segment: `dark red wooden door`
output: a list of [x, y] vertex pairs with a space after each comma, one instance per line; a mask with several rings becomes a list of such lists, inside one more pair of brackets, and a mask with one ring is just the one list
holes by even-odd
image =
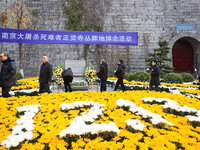
[[181, 40], [176, 41], [173, 47], [172, 52], [173, 62], [174, 72], [179, 73], [184, 72], [193, 73], [194, 71], [193, 66], [194, 68], [194, 54], [193, 49], [190, 43], [185, 40], [179, 39]]

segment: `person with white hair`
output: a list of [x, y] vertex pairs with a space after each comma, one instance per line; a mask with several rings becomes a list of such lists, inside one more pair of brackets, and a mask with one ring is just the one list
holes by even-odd
[[41, 65], [39, 78], [40, 86], [39, 93], [43, 93], [46, 92], [51, 93], [51, 90], [49, 89], [53, 74], [52, 67], [52, 65], [48, 62], [48, 58], [47, 56], [43, 56], [43, 60], [42, 58], [43, 64]]

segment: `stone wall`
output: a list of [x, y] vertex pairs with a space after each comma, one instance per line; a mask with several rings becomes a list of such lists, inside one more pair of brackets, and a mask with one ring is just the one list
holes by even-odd
[[[173, 38], [179, 34], [179, 38], [183, 37], [189, 33], [187, 32], [194, 34], [191, 36], [200, 35], [200, 22], [198, 18], [200, 17], [200, 5], [196, 0], [191, 1], [183, 0], [163, 0], [159, 1], [155, 0], [139, 0], [141, 1], [133, 0], [128, 0], [124, 1], [118, 0], [113, 0], [106, 13], [104, 29], [106, 31], [124, 31], [131, 32], [138, 31], [139, 35], [139, 42], [138, 46], [130, 46], [130, 72], [133, 72], [137, 70], [145, 68], [145, 62], [144, 60], [148, 52], [152, 52], [153, 48], [158, 47], [157, 44], [158, 40], [166, 40], [170, 42]], [[187, 23], [196, 24], [196, 31], [184, 31], [180, 32], [176, 31], [176, 25], [179, 24], [189, 24]], [[173, 45], [171, 43], [170, 47], [171, 49]], [[196, 39], [199, 41], [200, 43], [200, 39]]]
[[[158, 47], [157, 42], [160, 40], [168, 40], [172, 49], [174, 42], [180, 38], [189, 36], [196, 39], [196, 44], [192, 43], [197, 52], [200, 53], [200, 19], [200, 3], [196, 0], [143, 0], [128, 0], [124, 1], [120, 0], [103, 0], [103, 30], [110, 32], [138, 32], [138, 46], [122, 46], [118, 45], [108, 46], [103, 46], [104, 50], [111, 51], [103, 56], [94, 51], [95, 45], [90, 46], [90, 52], [88, 56], [87, 63], [91, 63], [95, 65], [98, 70], [98, 63], [100, 59], [105, 59], [104, 57], [109, 55], [106, 59], [111, 63], [117, 60], [109, 60], [113, 58], [112, 51], [118, 54], [118, 58], [121, 57], [126, 60], [127, 68], [127, 72], [133, 73], [133, 72], [146, 69], [145, 59], [148, 53], [153, 51], [153, 48]], [[35, 76], [39, 75], [39, 69], [42, 62], [42, 56], [45, 55], [49, 56], [49, 60], [53, 65], [64, 64], [66, 59], [83, 59], [82, 55], [83, 51], [83, 45], [36, 45], [26, 44], [24, 47], [24, 71], [26, 77]], [[45, 30], [64, 30], [67, 19], [63, 12], [63, 0], [27, 0], [28, 7], [33, 8], [36, 13], [42, 17], [36, 29]], [[18, 44], [3, 44], [4, 49], [9, 52], [11, 56], [15, 58], [18, 66], [19, 66], [18, 48]], [[176, 31], [176, 24], [196, 24], [196, 31]], [[111, 71], [115, 69], [111, 66], [110, 66]], [[171, 57], [171, 52], [169, 56]]]

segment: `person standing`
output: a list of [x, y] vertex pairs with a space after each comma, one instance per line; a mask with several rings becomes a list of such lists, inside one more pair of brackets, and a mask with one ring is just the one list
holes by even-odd
[[11, 97], [11, 95], [9, 93], [10, 90], [13, 85], [15, 84], [16, 80], [16, 66], [14, 62], [14, 59], [8, 56], [8, 54], [4, 53], [3, 52], [0, 56], [2, 63], [3, 63], [1, 67], [0, 79], [0, 83], [2, 88], [2, 96], [5, 97]]
[[116, 91], [119, 86], [120, 84], [121, 86], [124, 92], [125, 91], [126, 91], [123, 81], [125, 74], [125, 68], [124, 61], [123, 60], [119, 60], [118, 63], [118, 67], [115, 73], [115, 75], [118, 79], [116, 84], [115, 87], [114, 91]]
[[[72, 83], [73, 79], [73, 73], [71, 69], [72, 68], [67, 68], [69, 69], [65, 69], [62, 73], [63, 81], [64, 79], [65, 92], [69, 92], [67, 91], [72, 92], [71, 85], [70, 84]], [[69, 91], [68, 89], [69, 87]]]
[[[200, 84], [200, 75], [198, 75], [196, 76], [199, 81], [198, 84], [199, 86]], [[198, 88], [200, 91], [200, 85], [199, 88]]]
[[43, 93], [46, 92], [51, 93], [51, 90], [49, 89], [53, 73], [52, 70], [52, 66], [49, 62], [48, 64], [48, 58], [47, 56], [43, 56], [43, 60], [42, 58], [43, 64], [41, 65], [39, 78], [40, 86], [39, 93]]
[[151, 75], [151, 77], [149, 89], [152, 90], [153, 88], [153, 86], [155, 86], [155, 90], [158, 91], [158, 87], [160, 84], [160, 70], [158, 66], [157, 65], [157, 61], [155, 60], [152, 61], [152, 66], [153, 66], [152, 70], [149, 74]]
[[100, 64], [100, 69], [98, 73], [97, 74], [98, 78], [100, 78], [101, 83], [100, 90], [101, 92], [106, 91], [106, 83], [108, 75], [108, 70], [107, 63], [105, 61], [101, 61]]

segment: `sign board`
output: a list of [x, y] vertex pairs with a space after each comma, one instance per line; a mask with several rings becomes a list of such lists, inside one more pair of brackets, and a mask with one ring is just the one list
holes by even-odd
[[73, 73], [74, 77], [83, 77], [84, 75], [85, 70], [86, 62], [85, 60], [65, 60], [65, 69], [70, 68], [71, 68], [71, 69]]
[[0, 43], [17, 43], [38, 44], [92, 44], [113, 45], [138, 45], [138, 32], [98, 32], [78, 31], [60, 31], [40, 30], [19, 29], [17, 29], [0, 28]]
[[177, 30], [195, 30], [195, 24], [177, 24], [176, 29]]

